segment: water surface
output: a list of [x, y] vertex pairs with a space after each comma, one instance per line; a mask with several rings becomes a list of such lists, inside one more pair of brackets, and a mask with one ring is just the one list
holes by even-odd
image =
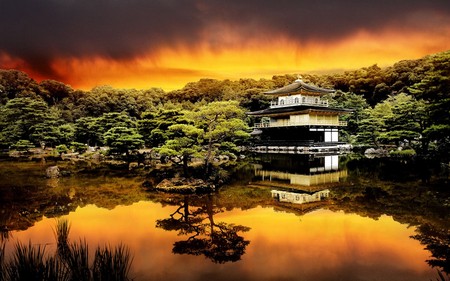
[[[10, 230], [5, 249], [8, 256], [16, 241], [45, 245], [49, 254], [55, 250], [54, 228], [57, 218], [66, 218], [72, 225], [70, 237], [72, 242], [84, 237], [94, 252], [96, 245], [116, 245], [123, 243], [129, 246], [134, 257], [131, 276], [137, 280], [425, 280], [436, 279], [437, 273], [442, 267], [431, 267], [430, 260], [435, 260], [440, 264], [448, 262], [448, 257], [427, 250], [422, 238], [434, 229], [441, 229], [441, 238], [448, 234], [448, 195], [440, 189], [440, 178], [433, 175], [425, 182], [413, 171], [409, 174], [399, 173], [400, 178], [392, 179], [384, 170], [389, 171], [391, 165], [374, 160], [363, 160], [363, 166], [357, 161], [339, 158], [326, 159], [314, 158], [282, 159], [277, 166], [277, 159], [261, 159], [240, 173], [240, 179], [225, 186], [216, 194], [197, 196], [168, 195], [147, 191], [142, 187], [143, 177], [112, 174], [84, 173], [56, 180], [48, 180], [37, 175], [51, 163], [1, 163], [2, 172], [16, 166], [15, 174], [3, 172], [0, 188], [2, 204], [1, 211], [1, 225]], [[305, 204], [284, 202], [272, 197], [274, 189], [292, 193], [294, 197], [303, 194], [310, 194], [323, 189], [329, 189], [329, 197]], [[376, 166], [376, 172], [368, 172]]]

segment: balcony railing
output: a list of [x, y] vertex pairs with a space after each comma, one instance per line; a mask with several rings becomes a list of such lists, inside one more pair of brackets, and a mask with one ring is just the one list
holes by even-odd
[[258, 128], [279, 127], [300, 126], [337, 126], [342, 127], [347, 126], [347, 122], [345, 121], [339, 121], [338, 124], [334, 123], [324, 122], [296, 122], [286, 121], [282, 123], [272, 122], [255, 123], [253, 128]]
[[323, 100], [319, 99], [311, 101], [312, 100], [309, 100], [303, 101], [299, 99], [300, 100], [296, 102], [296, 99], [292, 100], [294, 101], [284, 101], [281, 103], [278, 102], [278, 100], [275, 100], [271, 101], [270, 107], [272, 108], [276, 108], [285, 107], [296, 105], [307, 105], [323, 107], [328, 107], [328, 100]]

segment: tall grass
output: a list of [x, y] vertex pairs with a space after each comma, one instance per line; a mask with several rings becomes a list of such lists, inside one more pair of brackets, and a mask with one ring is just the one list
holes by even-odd
[[88, 249], [89, 249], [87, 242], [85, 240], [81, 240], [77, 243], [73, 243], [69, 245], [69, 251], [65, 254], [67, 255], [61, 258], [62, 263], [66, 266], [69, 271], [70, 275], [70, 280], [85, 281], [92, 280], [91, 268], [89, 264], [89, 253]]
[[10, 231], [6, 230], [7, 231], [3, 230], [0, 230], [0, 240], [1, 242], [6, 241], [9, 239], [10, 239]]
[[111, 251], [111, 246], [106, 246], [103, 248], [98, 247], [96, 251], [95, 256], [93, 268], [93, 274], [94, 280], [98, 281], [103, 280], [131, 280], [128, 278], [133, 258], [128, 247], [121, 244]]
[[57, 219], [56, 227], [54, 231], [55, 237], [57, 244], [57, 255], [62, 259], [70, 254], [69, 241], [69, 235], [71, 226], [69, 222], [65, 219], [59, 219], [58, 221]]
[[31, 240], [26, 246], [19, 242], [15, 246], [15, 250], [12, 259], [5, 266], [5, 271], [4, 275], [5, 280], [17, 281], [24, 280], [28, 280], [32, 281], [36, 280], [65, 280], [65, 272], [54, 257], [47, 257], [45, 253], [45, 245], [43, 248], [39, 245], [32, 245]]
[[0, 281], [2, 281], [6, 280], [5, 277], [6, 268], [5, 259], [5, 242], [1, 241], [3, 242], [0, 245]]
[[53, 255], [46, 253], [46, 248], [39, 245], [32, 245], [31, 240], [26, 246], [18, 242], [15, 246], [14, 251], [11, 258], [7, 261], [5, 254], [5, 243], [0, 244], [0, 281], [17, 281], [21, 280], [32, 281], [78, 281], [133, 280], [129, 277], [132, 261], [132, 256], [128, 247], [121, 244], [114, 248], [110, 246], [98, 247], [95, 253], [92, 265], [89, 259], [89, 247], [85, 239], [73, 243], [69, 242], [70, 225], [67, 220], [58, 220], [55, 230], [55, 235], [57, 246], [56, 252]]

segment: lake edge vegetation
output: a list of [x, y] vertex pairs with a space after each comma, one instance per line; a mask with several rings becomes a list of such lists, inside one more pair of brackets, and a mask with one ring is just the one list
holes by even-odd
[[[168, 92], [154, 87], [146, 90], [126, 89], [116, 89], [109, 86], [100, 86], [87, 91], [76, 90], [58, 81], [46, 80], [38, 83], [23, 72], [15, 70], [0, 70], [0, 149], [27, 152], [37, 147], [50, 148], [56, 154], [86, 153], [90, 147], [108, 147], [101, 154], [127, 159], [139, 157], [139, 149], [146, 148], [163, 160], [178, 164], [185, 168], [192, 159], [203, 159], [206, 173], [211, 162], [222, 157], [235, 159], [240, 156], [242, 148], [249, 145], [249, 129], [255, 122], [243, 113], [266, 108], [272, 98], [261, 93], [292, 83], [298, 76], [288, 74], [260, 80], [242, 79], [236, 81], [204, 79], [186, 84], [182, 89]], [[389, 149], [393, 156], [408, 157], [417, 154], [439, 156], [447, 162], [450, 156], [450, 50], [415, 60], [403, 60], [389, 67], [381, 68], [376, 65], [342, 73], [326, 75], [302, 74], [303, 80], [318, 86], [335, 89], [336, 93], [326, 97], [333, 107], [351, 108], [353, 113], [343, 117], [349, 125], [341, 131], [340, 139], [358, 147], [371, 147]]]

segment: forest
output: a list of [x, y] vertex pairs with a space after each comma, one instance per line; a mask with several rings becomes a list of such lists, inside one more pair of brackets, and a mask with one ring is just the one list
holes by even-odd
[[[81, 153], [89, 146], [109, 146], [108, 153], [128, 156], [143, 147], [153, 148], [185, 165], [191, 157], [202, 156], [207, 162], [217, 155], [238, 156], [239, 148], [248, 144], [250, 128], [254, 122], [244, 112], [267, 108], [272, 98], [262, 93], [286, 85], [297, 79], [297, 75], [284, 75], [274, 76], [270, 79], [241, 79], [236, 81], [226, 80], [204, 79], [186, 84], [182, 89], [167, 92], [159, 88], [150, 88], [145, 90], [129, 89], [116, 89], [109, 86], [100, 86], [87, 91], [77, 90], [66, 84], [53, 80], [35, 81], [23, 72], [15, 70], [0, 70], [0, 148], [4, 150], [14, 150], [25, 151], [34, 147], [53, 147], [60, 152], [75, 151]], [[347, 141], [355, 147], [403, 147], [404, 153], [439, 156], [448, 161], [450, 154], [450, 50], [415, 60], [400, 61], [391, 66], [382, 68], [375, 65], [341, 73], [322, 75], [299, 73], [304, 81], [325, 88], [334, 88], [336, 92], [327, 97], [330, 106], [354, 109], [353, 113], [343, 117], [349, 124], [341, 133], [340, 140]]]

